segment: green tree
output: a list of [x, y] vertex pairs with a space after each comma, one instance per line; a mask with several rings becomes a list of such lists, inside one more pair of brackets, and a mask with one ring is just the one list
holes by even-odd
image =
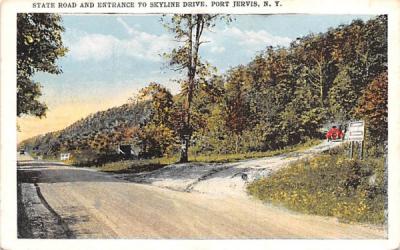
[[141, 154], [144, 157], [160, 157], [167, 153], [171, 147], [173, 147], [175, 143], [175, 138], [174, 131], [162, 124], [161, 125], [157, 125], [153, 123], [149, 123], [144, 126], [139, 130], [137, 134], [133, 135], [139, 140], [139, 144], [142, 150]]
[[334, 70], [335, 64], [331, 57], [331, 50], [332, 38], [325, 34], [314, 35], [312, 34], [300, 40], [302, 45], [296, 47], [296, 55], [302, 59], [296, 62], [302, 66], [302, 75], [313, 88], [316, 94], [319, 98], [320, 108], [326, 108], [326, 101], [327, 93], [330, 87], [331, 81], [335, 74]]
[[348, 73], [347, 69], [342, 69], [336, 77], [329, 91], [328, 96], [330, 111], [332, 115], [333, 121], [347, 121], [354, 118], [354, 109], [357, 103], [358, 97], [356, 93], [355, 87]]
[[138, 101], [144, 102], [149, 101], [150, 103], [150, 117], [149, 115], [150, 122], [156, 125], [163, 125], [167, 127], [172, 128], [172, 122], [171, 122], [174, 103], [172, 95], [168, 89], [161, 85], [153, 82], [148, 85], [147, 87], [143, 88], [139, 91], [138, 97]]
[[239, 149], [239, 145], [241, 138], [242, 133], [248, 125], [248, 119], [249, 109], [245, 99], [246, 89], [250, 87], [252, 80], [250, 75], [245, 67], [241, 65], [238, 67], [233, 69], [229, 72], [229, 76], [225, 85], [225, 94], [223, 102], [225, 123], [226, 129], [229, 134], [233, 135], [235, 143], [235, 152], [237, 153]]
[[24, 114], [41, 117], [45, 115], [47, 108], [46, 104], [42, 103], [38, 100], [41, 95], [41, 87], [40, 83], [36, 82], [31, 79], [34, 74], [39, 71], [46, 72], [52, 74], [59, 74], [63, 71], [56, 64], [57, 59], [65, 55], [67, 49], [63, 44], [61, 34], [64, 30], [61, 24], [61, 16], [57, 14], [33, 13], [19, 13], [17, 16], [17, 115], [20, 116]]
[[137, 99], [138, 103], [136, 105], [140, 103], [146, 103], [149, 105], [150, 109], [149, 115], [147, 119], [142, 125], [140, 129], [132, 131], [132, 137], [137, 139], [142, 149], [142, 155], [145, 157], [161, 156], [165, 154], [167, 150], [174, 146], [176, 139], [176, 135], [174, 132], [174, 123], [173, 119], [174, 107], [173, 95], [162, 85], [155, 83], [151, 83], [146, 87], [141, 89], [138, 94]]
[[381, 15], [370, 20], [365, 23], [361, 20], [355, 20], [349, 25], [340, 27], [334, 30], [333, 35], [333, 47], [332, 56], [340, 67], [346, 66], [349, 75], [355, 88], [357, 96], [361, 96], [364, 88], [378, 75], [387, 70], [387, 15]]

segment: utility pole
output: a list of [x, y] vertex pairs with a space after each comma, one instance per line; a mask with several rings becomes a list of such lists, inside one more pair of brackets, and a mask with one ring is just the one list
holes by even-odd
[[351, 160], [353, 157], [353, 145], [354, 145], [353, 141], [350, 141], [350, 147], [349, 156]]

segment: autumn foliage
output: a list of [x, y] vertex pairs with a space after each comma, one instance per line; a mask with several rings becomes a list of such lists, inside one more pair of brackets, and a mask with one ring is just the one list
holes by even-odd
[[358, 106], [356, 110], [357, 115], [365, 119], [367, 123], [367, 127], [370, 135], [369, 139], [376, 143], [382, 143], [387, 140], [388, 136], [388, 77], [387, 72], [384, 72], [378, 76], [367, 86], [362, 95], [359, 102]]

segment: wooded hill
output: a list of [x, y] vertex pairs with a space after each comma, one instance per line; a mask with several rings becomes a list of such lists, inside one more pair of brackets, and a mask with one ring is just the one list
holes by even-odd
[[173, 95], [163, 86], [153, 83], [142, 90], [134, 102], [94, 114], [71, 125], [63, 130], [26, 140], [22, 144], [30, 149], [37, 147], [41, 154], [56, 155], [62, 150], [95, 155], [113, 154], [118, 143], [132, 143], [141, 147], [143, 157], [149, 157], [176, 154], [179, 150], [181, 137], [190, 129], [191, 139], [191, 153], [205, 154], [212, 153], [222, 154], [276, 149], [306, 141], [321, 136], [319, 130], [323, 124], [331, 122], [343, 122], [356, 119], [365, 119], [367, 123], [367, 141], [375, 154], [381, 151], [383, 143], [387, 138], [387, 16], [382, 15], [367, 21], [355, 20], [349, 25], [342, 25], [319, 34], [311, 34], [297, 39], [291, 43], [289, 47], [268, 47], [256, 56], [250, 63], [233, 68], [223, 75], [214, 74], [211, 67], [198, 67], [195, 93], [191, 107], [191, 127], [182, 127], [184, 94]]
[[19, 145], [30, 151], [34, 150], [37, 154], [47, 156], [56, 156], [61, 152], [66, 152], [83, 153], [91, 155], [96, 154], [100, 154], [108, 152], [116, 152], [116, 146], [122, 143], [131, 143], [131, 138], [134, 128], [146, 123], [146, 119], [148, 119], [150, 110], [148, 102], [144, 102], [137, 104], [129, 103], [121, 106], [112, 108], [92, 114], [87, 117], [76, 122], [62, 130], [41, 135], [32, 138], [24, 141]]

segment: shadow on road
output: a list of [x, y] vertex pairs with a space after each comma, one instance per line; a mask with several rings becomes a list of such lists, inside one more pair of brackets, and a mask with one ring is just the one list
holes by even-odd
[[111, 176], [101, 173], [94, 172], [86, 170], [78, 169], [57, 169], [51, 168], [35, 167], [35, 169], [18, 169], [17, 175], [17, 179], [19, 183], [49, 183], [72, 182], [118, 182], [122, 181]]
[[17, 164], [17, 166], [30, 166], [35, 167], [40, 166], [38, 167], [55, 166], [67, 166], [63, 163], [47, 162], [43, 162], [25, 161], [18, 161]]
[[118, 174], [135, 174], [145, 172], [149, 172], [161, 169], [166, 166], [168, 166], [165, 164], [149, 164], [141, 166], [136, 166], [130, 167], [126, 169], [110, 171], [104, 171], [105, 173]]

